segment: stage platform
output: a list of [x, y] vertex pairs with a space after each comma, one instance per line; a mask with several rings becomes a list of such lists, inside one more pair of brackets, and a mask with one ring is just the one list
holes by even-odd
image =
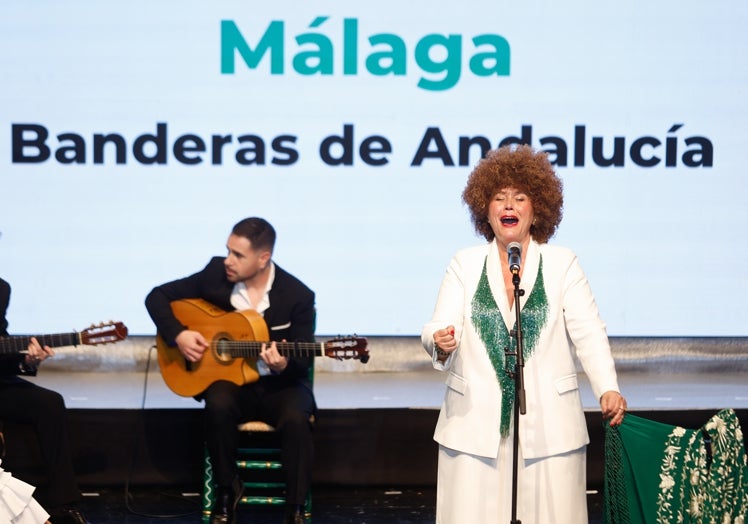
[[[164, 383], [157, 366], [153, 337], [132, 337], [113, 346], [62, 348], [56, 357], [45, 362], [34, 382], [62, 393], [69, 409], [76, 468], [82, 486], [162, 485], [199, 487], [203, 444], [200, 402], [173, 394]], [[316, 460], [314, 483], [319, 486], [431, 486], [435, 485], [437, 446], [431, 439], [444, 393], [444, 374], [434, 370], [417, 337], [373, 337], [369, 339], [370, 360], [367, 364], [318, 357], [315, 368], [315, 392], [321, 413], [315, 430]], [[697, 428], [721, 408], [735, 408], [744, 427], [748, 426], [748, 338], [681, 339], [612, 339], [620, 384], [631, 412], [668, 423]], [[588, 483], [591, 489], [602, 488], [603, 431], [598, 405], [582, 372], [580, 379], [591, 443], [588, 449]], [[10, 453], [3, 464], [20, 473], [38, 471], [39, 456], [32, 438], [21, 428], [5, 424]]]
[[[731, 408], [748, 409], [748, 338], [611, 338], [611, 344], [619, 376], [620, 386], [631, 410], [645, 411]], [[115, 345], [92, 347], [62, 348], [54, 358], [47, 361], [33, 381], [61, 392], [69, 409], [188, 409], [200, 406], [194, 399], [177, 396], [167, 388], [158, 369], [153, 337], [132, 337]], [[356, 360], [341, 361], [323, 357], [316, 358], [315, 393], [320, 409], [439, 409], [444, 393], [444, 374], [434, 370], [417, 337], [369, 337], [370, 360], [365, 365]], [[585, 410], [598, 410], [597, 400], [593, 398], [585, 374], [579, 373]]]
[[[315, 393], [319, 408], [324, 410], [377, 409], [439, 409], [444, 395], [444, 375], [432, 369], [418, 371], [358, 373], [317, 372], [315, 378]], [[641, 371], [619, 371], [619, 382], [631, 411], [684, 410], [716, 409], [722, 406], [748, 410], [748, 373], [731, 369], [719, 372], [648, 373]], [[34, 382], [62, 393], [69, 409], [189, 409], [199, 407], [200, 403], [189, 397], [180, 397], [169, 390], [157, 370], [148, 372], [119, 371], [115, 373], [42, 371]], [[596, 411], [599, 406], [591, 391], [587, 378], [581, 373], [580, 380], [585, 410]]]

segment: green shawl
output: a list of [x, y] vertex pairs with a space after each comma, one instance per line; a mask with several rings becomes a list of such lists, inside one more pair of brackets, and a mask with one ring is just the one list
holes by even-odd
[[604, 522], [610, 524], [666, 523], [743, 524], [748, 510], [748, 470], [742, 432], [735, 411], [726, 408], [714, 416], [700, 429], [690, 429], [654, 422], [628, 413], [621, 426], [612, 429], [606, 422], [604, 496]]

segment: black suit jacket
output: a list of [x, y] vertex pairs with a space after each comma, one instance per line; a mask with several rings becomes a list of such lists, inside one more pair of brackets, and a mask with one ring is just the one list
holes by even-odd
[[[10, 353], [6, 354], [0, 354], [0, 377], [6, 377], [18, 375], [36, 375], [36, 368], [27, 368], [21, 369], [19, 365], [25, 358], [25, 355], [21, 353]], [[0, 337], [9, 336], [7, 329], [8, 323], [6, 316], [10, 300], [10, 296], [11, 288], [8, 282], [0, 278]]]
[[[235, 310], [229, 301], [234, 285], [226, 278], [224, 266], [225, 257], [214, 257], [203, 270], [190, 276], [157, 286], [146, 296], [145, 305], [161, 337], [169, 344], [173, 344], [177, 335], [186, 328], [174, 315], [170, 305], [172, 301], [191, 298], [201, 298], [226, 311]], [[295, 341], [314, 342], [315, 316], [314, 293], [298, 279], [275, 264], [275, 278], [269, 294], [270, 305], [263, 315], [272, 341]], [[309, 367], [313, 365], [313, 357], [289, 358], [289, 365], [277, 378], [289, 380], [299, 380], [308, 384]]]
[[4, 280], [0, 278], [0, 336], [8, 336], [7, 328], [8, 324], [6, 317], [7, 311], [9, 305], [11, 288], [9, 284]]

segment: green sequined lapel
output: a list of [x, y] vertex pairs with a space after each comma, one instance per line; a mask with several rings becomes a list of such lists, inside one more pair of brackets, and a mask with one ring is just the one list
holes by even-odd
[[[486, 261], [484, 260], [483, 270], [472, 303], [472, 321], [485, 347], [496, 374], [502, 392], [501, 415], [501, 435], [507, 437], [515, 394], [515, 380], [507, 374], [507, 370], [513, 371], [517, 357], [505, 355], [506, 348], [514, 349], [513, 342], [510, 338], [509, 332], [490, 288], [487, 273]], [[525, 361], [529, 360], [534, 353], [541, 332], [547, 321], [548, 313], [548, 302], [543, 279], [543, 262], [541, 254], [539, 265], [538, 275], [533, 288], [520, 313], [524, 345], [523, 352]]]

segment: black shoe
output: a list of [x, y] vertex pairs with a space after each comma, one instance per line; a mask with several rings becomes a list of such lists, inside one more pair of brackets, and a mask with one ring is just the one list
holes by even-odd
[[306, 524], [307, 522], [304, 516], [304, 512], [302, 507], [295, 507], [293, 508], [288, 508], [284, 520], [284, 524]]
[[51, 524], [89, 524], [88, 522], [78, 509], [74, 508], [64, 508], [64, 509], [56, 511], [50, 515], [50, 519]]
[[244, 489], [243, 483], [239, 479], [235, 479], [232, 487], [218, 487], [216, 490], [216, 499], [211, 513], [210, 524], [235, 524], [235, 520], [236, 508], [242, 496]]

